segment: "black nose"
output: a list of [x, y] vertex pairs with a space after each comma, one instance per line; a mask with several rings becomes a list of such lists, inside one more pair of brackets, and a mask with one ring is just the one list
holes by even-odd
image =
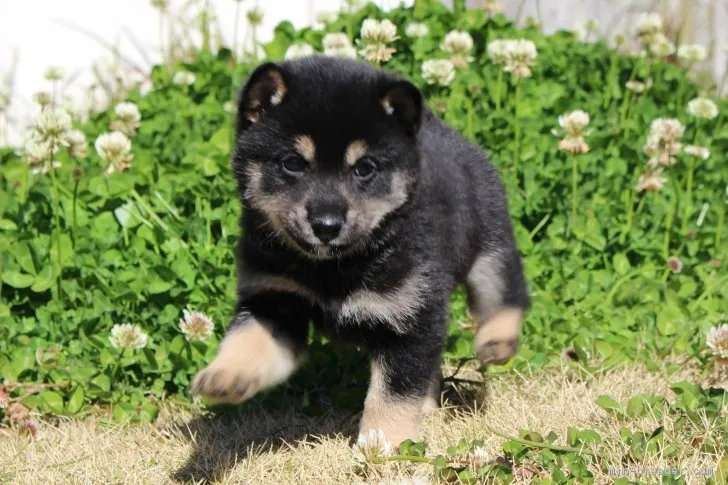
[[327, 243], [336, 238], [339, 234], [345, 222], [344, 218], [333, 214], [326, 214], [310, 218], [310, 223], [314, 233], [318, 239], [325, 243]]

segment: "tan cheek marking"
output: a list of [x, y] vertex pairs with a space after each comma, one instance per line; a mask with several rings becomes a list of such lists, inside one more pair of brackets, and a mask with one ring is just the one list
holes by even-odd
[[516, 308], [503, 308], [488, 320], [480, 325], [475, 338], [475, 347], [478, 358], [485, 363], [491, 362], [496, 363], [504, 362], [513, 356], [517, 350], [517, 346], [518, 342], [523, 314], [523, 310]]
[[220, 346], [219, 354], [210, 365], [196, 376], [192, 386], [194, 392], [209, 398], [214, 402], [238, 403], [248, 399], [260, 391], [283, 382], [297, 369], [301, 362], [301, 356], [297, 355], [291, 343], [273, 337], [269, 329], [250, 316], [249, 321], [229, 331]]
[[310, 162], [314, 160], [316, 148], [313, 140], [310, 136], [306, 135], [299, 135], [295, 137], [295, 141], [294, 145], [297, 152], [305, 159]]
[[351, 142], [346, 149], [344, 158], [346, 166], [352, 166], [362, 157], [367, 154], [368, 148], [367, 143], [362, 140], [356, 140]]
[[387, 391], [384, 370], [375, 360], [372, 364], [370, 387], [365, 402], [364, 411], [360, 425], [360, 433], [364, 434], [371, 430], [383, 430], [386, 439], [395, 449], [401, 442], [408, 438], [413, 439], [417, 437], [420, 423], [422, 419], [422, 411], [426, 398], [418, 399], [404, 399], [390, 396]]

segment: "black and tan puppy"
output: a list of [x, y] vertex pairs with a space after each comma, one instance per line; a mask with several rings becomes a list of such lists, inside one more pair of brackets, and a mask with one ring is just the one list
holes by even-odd
[[241, 94], [233, 165], [244, 209], [242, 238], [239, 248], [238, 309], [216, 359], [194, 379], [193, 391], [221, 402], [240, 402], [287, 379], [299, 366], [305, 353], [309, 321], [330, 336], [362, 345], [371, 355], [371, 379], [360, 430], [380, 429], [394, 445], [417, 434], [420, 419], [438, 392], [440, 358], [448, 326], [448, 302], [455, 285], [462, 282], [469, 292], [472, 313], [479, 323], [475, 350], [482, 362], [504, 362], [516, 352], [521, 319], [529, 302], [503, 191], [496, 172], [480, 151], [437, 119], [423, 104], [421, 93], [411, 83], [362, 63], [326, 57], [311, 57], [294, 61], [262, 65], [253, 72]]

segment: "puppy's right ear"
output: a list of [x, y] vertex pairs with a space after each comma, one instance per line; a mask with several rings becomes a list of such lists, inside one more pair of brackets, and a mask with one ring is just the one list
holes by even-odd
[[250, 76], [241, 93], [238, 104], [238, 113], [237, 132], [239, 133], [258, 121], [263, 112], [281, 103], [288, 90], [284, 75], [279, 66], [273, 63], [265, 63], [257, 68]]

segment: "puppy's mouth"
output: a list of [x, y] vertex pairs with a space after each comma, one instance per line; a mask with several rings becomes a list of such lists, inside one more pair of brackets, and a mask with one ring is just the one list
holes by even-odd
[[323, 242], [314, 236], [306, 237], [305, 235], [306, 231], [301, 230], [296, 223], [294, 228], [285, 227], [285, 231], [289, 241], [297, 250], [314, 259], [335, 259], [344, 256], [351, 251], [354, 245], [341, 240], [341, 236], [329, 242]]

